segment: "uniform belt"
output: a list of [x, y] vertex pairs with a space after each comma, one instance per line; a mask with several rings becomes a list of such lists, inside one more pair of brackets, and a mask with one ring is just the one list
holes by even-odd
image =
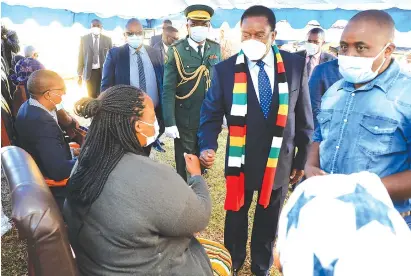
[[400, 215], [404, 218], [408, 216], [411, 216], [411, 211], [407, 211], [405, 212], [401, 212]]

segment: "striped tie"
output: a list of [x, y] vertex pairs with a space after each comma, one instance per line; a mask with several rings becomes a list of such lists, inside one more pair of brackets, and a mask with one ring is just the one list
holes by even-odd
[[137, 58], [139, 78], [139, 88], [145, 92], [147, 92], [146, 89], [146, 82], [144, 68], [141, 56], [141, 52], [139, 51], [137, 51], [136, 54], [137, 54]]

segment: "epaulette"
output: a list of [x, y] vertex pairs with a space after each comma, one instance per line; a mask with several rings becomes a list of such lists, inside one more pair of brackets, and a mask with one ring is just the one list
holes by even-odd
[[212, 44], [221, 45], [219, 43], [213, 40], [207, 38], [206, 41]]

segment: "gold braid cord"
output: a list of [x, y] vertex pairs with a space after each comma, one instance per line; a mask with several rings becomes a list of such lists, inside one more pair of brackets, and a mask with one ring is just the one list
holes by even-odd
[[184, 64], [183, 64], [180, 56], [176, 48], [177, 47], [173, 47], [175, 60], [176, 60], [176, 64], [181, 80], [178, 84], [177, 87], [197, 78], [197, 80], [194, 86], [190, 92], [186, 95], [182, 97], [180, 97], [176, 95], [176, 98], [180, 100], [184, 100], [192, 96], [193, 92], [194, 93], [198, 86], [203, 75], [206, 79], [206, 92], [209, 88], [211, 83], [209, 71], [205, 65], [201, 65], [197, 70], [192, 73], [187, 73], [184, 69]]

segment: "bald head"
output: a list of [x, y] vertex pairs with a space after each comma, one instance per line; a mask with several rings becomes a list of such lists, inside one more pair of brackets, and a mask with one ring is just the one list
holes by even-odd
[[360, 12], [353, 17], [349, 22], [347, 26], [348, 28], [352, 27], [349, 25], [357, 26], [361, 25], [368, 28], [373, 29], [378, 29], [380, 34], [382, 34], [388, 39], [392, 41], [394, 39], [395, 29], [395, 24], [391, 16], [387, 12], [379, 10], [369, 10]]
[[27, 84], [28, 89], [30, 93], [36, 97], [42, 96], [46, 91], [54, 89], [64, 89], [65, 86], [64, 81], [56, 72], [48, 70], [39, 70], [32, 73], [29, 78]]
[[128, 29], [131, 27], [137, 26], [141, 26], [142, 28], [142, 26], [141, 22], [137, 19], [136, 18], [132, 18], [128, 20], [126, 24], [125, 28]]

